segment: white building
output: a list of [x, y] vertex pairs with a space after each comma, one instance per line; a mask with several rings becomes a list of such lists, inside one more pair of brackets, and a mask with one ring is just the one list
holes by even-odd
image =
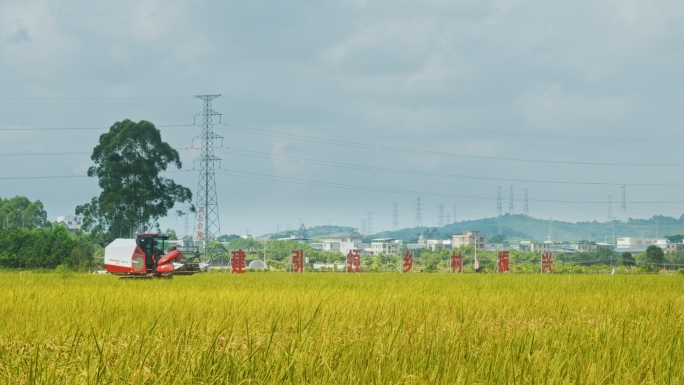
[[382, 254], [386, 254], [399, 255], [401, 249], [402, 241], [389, 238], [381, 238], [377, 239], [371, 239], [371, 248], [373, 255]]
[[80, 229], [83, 223], [83, 219], [84, 219], [83, 215], [70, 215], [66, 216], [61, 216], [57, 217], [57, 222], [64, 225], [69, 231], [75, 231]]
[[323, 242], [315, 243], [311, 243], [312, 248], [318, 251], [323, 252], [340, 253], [341, 251], [340, 247], [341, 243], [340, 241], [330, 240], [324, 240]]

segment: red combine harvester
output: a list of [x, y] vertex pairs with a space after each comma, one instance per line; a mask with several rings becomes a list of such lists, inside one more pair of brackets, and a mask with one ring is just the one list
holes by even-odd
[[191, 275], [201, 271], [207, 264], [199, 262], [199, 252], [181, 264], [183, 256], [179, 250], [174, 247], [164, 252], [168, 235], [164, 234], [136, 234], [136, 239], [126, 239], [120, 238], [116, 239], [105, 248], [105, 267], [108, 273], [117, 275], [121, 278], [140, 279], [163, 278], [170, 278], [174, 275]]

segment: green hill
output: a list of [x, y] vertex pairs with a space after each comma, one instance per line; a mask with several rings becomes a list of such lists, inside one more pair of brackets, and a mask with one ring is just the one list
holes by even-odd
[[[611, 241], [613, 236], [612, 222], [581, 222], [573, 223], [554, 220], [551, 227], [551, 221], [523, 215], [512, 215], [506, 214], [501, 217], [501, 232], [510, 239], [532, 239], [542, 241], [547, 240], [551, 229], [553, 240], [559, 242], [575, 242], [579, 240], [587, 240], [596, 242]], [[649, 219], [630, 219], [626, 222], [614, 221], [615, 237], [649, 237], [656, 237], [656, 230], [660, 238], [667, 235], [684, 234], [684, 214], [679, 219], [665, 216], [655, 216]], [[457, 222], [436, 229], [442, 238], [468, 230], [477, 230], [489, 237], [498, 234], [499, 222], [497, 217]], [[374, 237], [389, 237], [408, 241], [427, 231], [434, 229], [433, 227], [415, 227], [375, 234]]]

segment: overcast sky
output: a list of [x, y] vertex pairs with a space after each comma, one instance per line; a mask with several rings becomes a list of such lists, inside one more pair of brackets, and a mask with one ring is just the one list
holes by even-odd
[[[217, 180], [221, 233], [259, 234], [298, 227], [300, 219], [308, 226], [332, 223], [357, 227], [373, 211], [373, 231], [392, 228], [392, 204], [397, 203], [400, 228], [415, 225], [415, 197], [421, 197], [423, 225], [437, 226], [439, 203], [452, 221], [455, 207], [458, 220], [496, 216], [497, 185], [502, 187], [504, 213], [509, 211], [509, 188], [513, 185], [515, 213], [523, 213], [523, 191], [528, 188], [530, 216], [572, 221], [607, 219], [610, 194], [613, 215], [621, 219], [621, 185], [626, 185], [627, 215], [634, 218], [684, 214], [682, 158], [684, 2], [621, 0], [535, 1], [438, 0], [231, 2], [207, 1], [66, 1], [0, 0], [0, 173], [0, 177], [83, 175], [92, 164], [88, 156], [103, 130], [26, 131], [30, 128], [107, 127], [122, 119], [148, 120], [159, 126], [192, 124], [202, 105], [193, 94], [222, 94], [213, 104], [225, 125], [214, 127], [226, 139], [216, 153], [222, 160]], [[59, 179], [0, 180], [0, 197], [23, 195], [43, 201], [52, 221], [100, 193], [94, 178]], [[181, 152], [184, 170], [191, 170], [199, 151], [191, 149], [191, 138], [202, 132], [198, 126], [161, 127], [162, 137]], [[167, 174], [196, 192], [197, 172]], [[161, 225], [184, 233], [183, 220], [169, 217]], [[36, 153], [74, 152], [87, 154], [35, 155]], [[355, 170], [339, 163], [368, 167]]]

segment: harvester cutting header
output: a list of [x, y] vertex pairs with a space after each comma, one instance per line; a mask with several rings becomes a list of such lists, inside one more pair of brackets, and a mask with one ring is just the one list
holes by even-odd
[[119, 238], [115, 240], [105, 248], [105, 267], [108, 273], [117, 275], [121, 278], [138, 278], [171, 277], [175, 275], [191, 275], [201, 271], [207, 264], [199, 262], [199, 252], [182, 263], [183, 255], [176, 247], [171, 247], [165, 251], [169, 236], [165, 234], [158, 234], [138, 233], [135, 239], [127, 239]]

